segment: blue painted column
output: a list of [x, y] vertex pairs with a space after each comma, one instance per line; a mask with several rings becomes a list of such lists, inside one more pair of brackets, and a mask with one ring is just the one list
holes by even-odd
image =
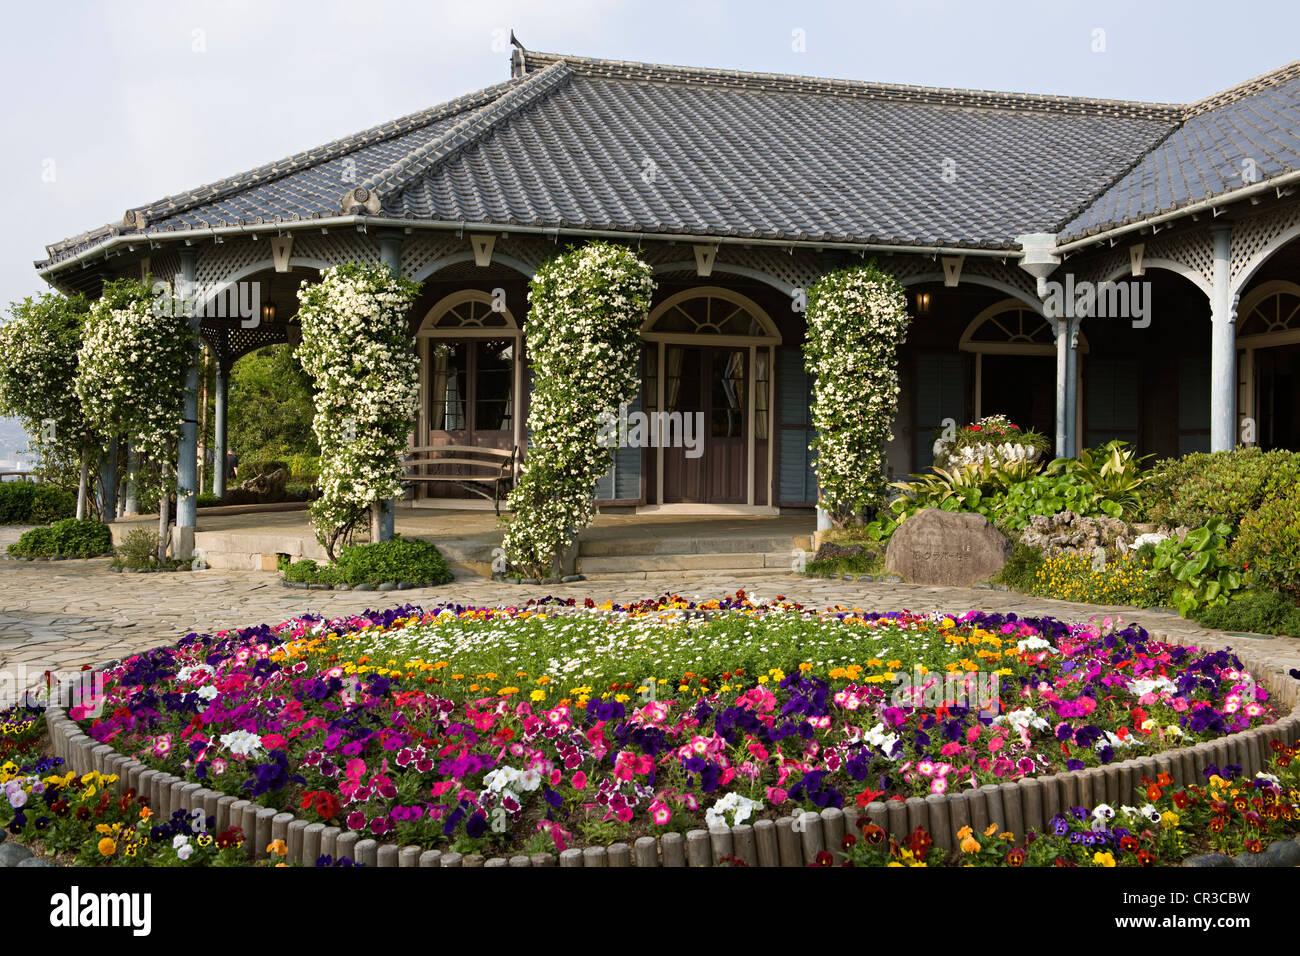
[[1056, 332], [1056, 457], [1067, 457], [1069, 444], [1068, 423], [1068, 389], [1069, 335], [1068, 320], [1063, 317], [1048, 316]]
[[1231, 289], [1231, 228], [1227, 223], [1213, 227], [1213, 282], [1211, 300], [1212, 341], [1211, 352], [1211, 452], [1231, 450], [1236, 444], [1236, 409], [1237, 387], [1235, 318], [1236, 304]]
[[105, 523], [112, 523], [116, 517], [117, 487], [118, 439], [114, 436], [110, 441], [107, 450], [100, 460], [99, 472], [100, 506], [101, 519]]
[[214, 469], [212, 489], [215, 496], [222, 497], [226, 491], [227, 419], [227, 390], [226, 371], [223, 363], [219, 358], [215, 365], [214, 388], [214, 436], [213, 447]]
[[1077, 456], [1080, 450], [1080, 441], [1077, 433], [1078, 417], [1078, 343], [1081, 321], [1080, 317], [1074, 317], [1067, 320], [1066, 377], [1065, 431], [1067, 456]]
[[[372, 541], [382, 541], [392, 539], [395, 528], [395, 518], [396, 498], [390, 498], [375, 503], [372, 509]], [[379, 238], [381, 263], [389, 267], [395, 275], [402, 276], [401, 251], [402, 237], [393, 235], [386, 235]]]
[[181, 436], [178, 449], [177, 476], [178, 486], [176, 523], [172, 551], [173, 558], [187, 559], [192, 558], [196, 518], [197, 460], [197, 417], [199, 366], [201, 351], [198, 336], [200, 316], [196, 301], [197, 255], [195, 249], [181, 249], [181, 293], [191, 307], [187, 309], [192, 338], [190, 363], [186, 376]]
[[138, 453], [133, 445], [127, 445], [127, 466], [124, 511], [124, 515], [131, 516], [139, 514], [137, 494], [139, 464]]

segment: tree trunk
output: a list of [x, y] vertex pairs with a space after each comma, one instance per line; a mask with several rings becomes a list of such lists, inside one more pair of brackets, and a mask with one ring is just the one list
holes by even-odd
[[87, 507], [89, 472], [89, 450], [83, 447], [81, 455], [78, 491], [76, 510], [76, 516], [79, 520], [87, 518]]

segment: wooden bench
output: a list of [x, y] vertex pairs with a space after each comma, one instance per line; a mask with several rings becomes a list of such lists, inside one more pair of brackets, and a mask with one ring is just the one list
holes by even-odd
[[[517, 478], [518, 446], [508, 450], [478, 446], [435, 445], [409, 448], [403, 459], [406, 471], [404, 481], [410, 483], [451, 483], [493, 502], [495, 513], [499, 516], [501, 499], [512, 489]], [[420, 470], [436, 466], [464, 466], [477, 470], [469, 474], [424, 474]]]

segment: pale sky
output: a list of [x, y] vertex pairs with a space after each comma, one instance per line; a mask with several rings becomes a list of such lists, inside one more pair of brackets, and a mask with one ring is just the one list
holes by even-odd
[[1300, 7], [1293, 2], [939, 2], [734, 2], [663, 0], [648, 2], [442, 0], [238, 0], [218, 4], [180, 0], [57, 0], [53, 3], [6, 5], [6, 52], [0, 63], [7, 141], [0, 158], [10, 211], [0, 244], [0, 306], [45, 288], [30, 264], [45, 255], [43, 245], [120, 218], [124, 211], [506, 79], [510, 73], [503, 41], [512, 27], [529, 49], [609, 58], [916, 84], [1181, 102], [1194, 100], [1287, 63], [1300, 53]]

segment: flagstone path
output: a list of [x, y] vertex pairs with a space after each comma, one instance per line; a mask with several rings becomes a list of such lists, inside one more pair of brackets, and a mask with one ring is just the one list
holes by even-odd
[[191, 631], [211, 633], [226, 628], [278, 622], [306, 612], [335, 616], [406, 603], [424, 604], [516, 605], [548, 594], [619, 603], [671, 593], [690, 599], [719, 597], [739, 589], [764, 600], [781, 596], [816, 608], [842, 604], [871, 610], [964, 611], [974, 608], [1082, 621], [1096, 615], [1120, 617], [1150, 630], [1211, 647], [1231, 646], [1248, 650], [1286, 669], [1300, 667], [1300, 639], [1237, 636], [1212, 631], [1172, 614], [1033, 598], [1011, 592], [803, 578], [787, 572], [673, 572], [627, 581], [608, 579], [550, 586], [509, 585], [466, 576], [444, 586], [397, 592], [338, 592], [283, 588], [276, 575], [262, 572], [218, 570], [164, 574], [118, 574], [107, 571], [107, 559], [56, 562], [0, 561], [0, 694], [12, 688], [21, 668], [33, 681], [46, 669], [67, 672], [172, 642]]

